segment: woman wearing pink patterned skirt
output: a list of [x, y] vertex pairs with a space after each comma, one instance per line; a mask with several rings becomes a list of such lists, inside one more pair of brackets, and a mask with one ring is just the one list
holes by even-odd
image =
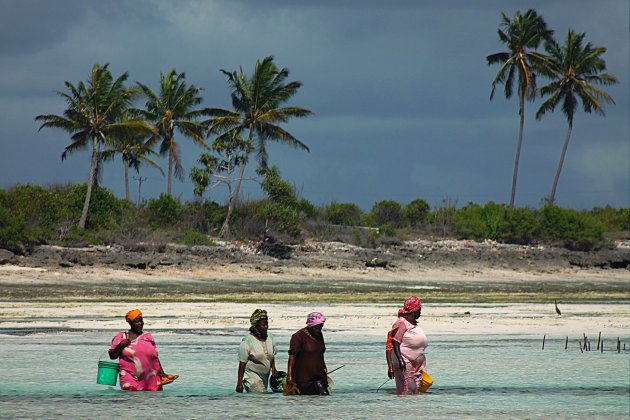
[[118, 333], [113, 339], [109, 352], [110, 359], [120, 359], [119, 377], [121, 389], [125, 391], [161, 391], [163, 385], [177, 379], [177, 375], [168, 375], [164, 373], [158, 355], [156, 344], [151, 334], [142, 332], [144, 324], [141, 311], [137, 309], [128, 312], [125, 319], [130, 324], [130, 330]]

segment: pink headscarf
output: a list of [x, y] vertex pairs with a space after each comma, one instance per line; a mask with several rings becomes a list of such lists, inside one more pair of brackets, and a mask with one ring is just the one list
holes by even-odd
[[421, 300], [415, 296], [411, 296], [406, 299], [402, 311], [403, 314], [407, 314], [415, 312], [421, 309]]
[[313, 312], [308, 314], [306, 323], [307, 327], [313, 327], [317, 325], [324, 324], [326, 320], [326, 316], [321, 313], [317, 312]]

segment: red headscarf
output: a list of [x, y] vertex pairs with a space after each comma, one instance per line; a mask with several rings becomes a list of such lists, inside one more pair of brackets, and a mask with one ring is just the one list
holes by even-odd
[[402, 310], [402, 314], [407, 314], [415, 312], [421, 309], [421, 300], [415, 296], [411, 296], [404, 300], [404, 306]]

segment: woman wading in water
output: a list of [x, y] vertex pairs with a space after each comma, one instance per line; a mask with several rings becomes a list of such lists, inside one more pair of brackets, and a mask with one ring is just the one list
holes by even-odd
[[165, 374], [159, 359], [156, 344], [151, 333], [143, 333], [144, 323], [142, 313], [138, 308], [127, 312], [125, 319], [129, 323], [130, 329], [119, 333], [113, 338], [109, 353], [110, 359], [120, 359], [119, 381], [122, 391], [162, 391], [162, 386], [176, 380], [179, 375], [169, 375]]
[[324, 358], [324, 353], [326, 349], [322, 331], [326, 318], [324, 315], [318, 312], [312, 312], [307, 317], [306, 327], [301, 329], [292, 335], [290, 342], [287, 375], [287, 379], [285, 389], [285, 393], [291, 392], [296, 387], [301, 395], [329, 395], [327, 376], [327, 370]]
[[239, 364], [237, 378], [236, 392], [242, 393], [244, 389], [248, 392], [266, 392], [270, 374], [275, 378], [277, 375], [275, 364], [275, 355], [277, 351], [273, 337], [268, 332], [268, 320], [267, 311], [260, 309], [256, 309], [250, 318], [250, 325], [249, 334], [244, 337], [239, 347]]
[[394, 358], [392, 358], [396, 383], [396, 393], [399, 395], [409, 395], [419, 393], [422, 379], [422, 372], [426, 367], [426, 363], [425, 350], [428, 344], [427, 338], [417, 321], [421, 314], [421, 300], [414, 296], [411, 296], [405, 300], [399, 319], [393, 324], [391, 333], [392, 339]]

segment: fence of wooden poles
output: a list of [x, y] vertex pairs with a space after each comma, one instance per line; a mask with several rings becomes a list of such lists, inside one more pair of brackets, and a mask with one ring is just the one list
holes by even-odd
[[[620, 337], [615, 337], [617, 338], [612, 340], [613, 344], [609, 347], [607, 347], [606, 351], [614, 351], [618, 353], [625, 352], [626, 350], [626, 343], [622, 343]], [[579, 345], [579, 348], [582, 353], [591, 351], [591, 341], [584, 332], [583, 337], [576, 340]], [[604, 352], [604, 340], [600, 331], [598, 335], [596, 351]], [[569, 336], [566, 336], [564, 347], [566, 351], [569, 347]], [[545, 348], [546, 340], [546, 335], [544, 335], [542, 341], [542, 350], [546, 349]]]

